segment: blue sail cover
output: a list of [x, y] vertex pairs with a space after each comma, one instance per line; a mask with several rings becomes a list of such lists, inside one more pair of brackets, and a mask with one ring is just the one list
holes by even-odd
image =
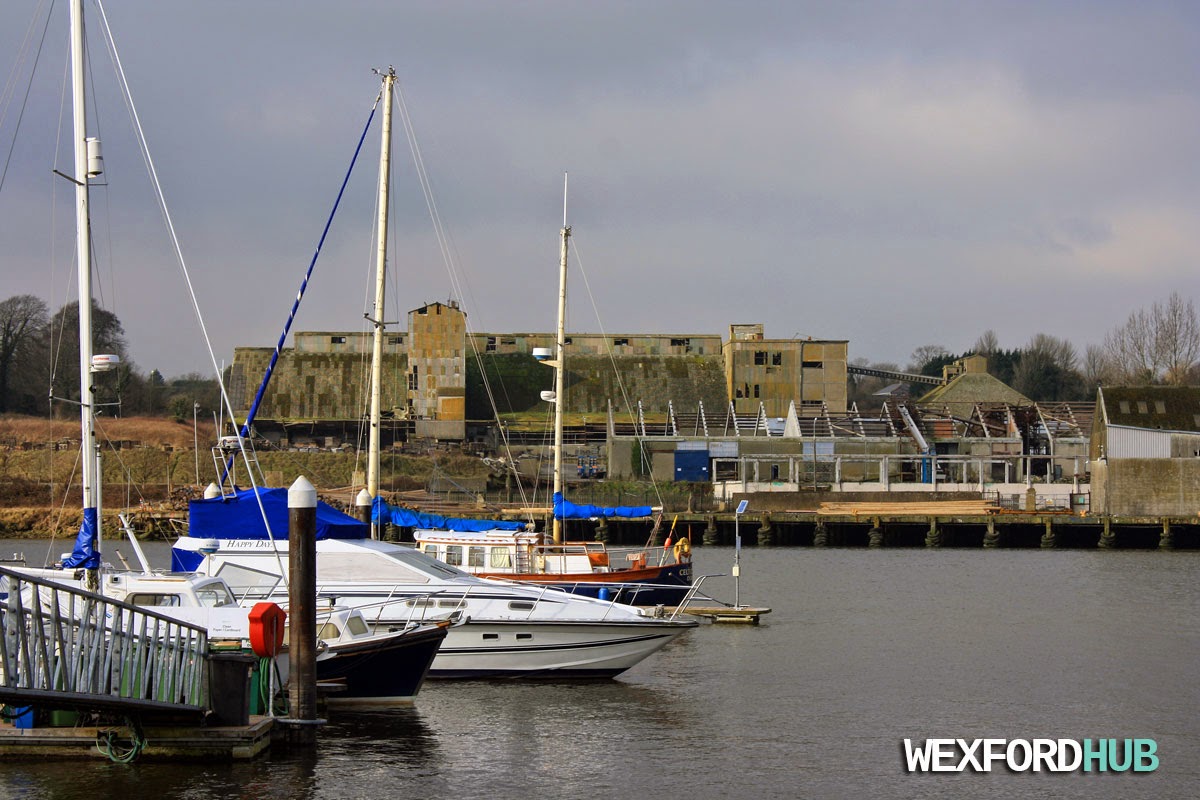
[[97, 569], [100, 565], [100, 554], [94, 550], [94, 544], [97, 527], [97, 509], [93, 507], [83, 509], [83, 520], [72, 551], [70, 556], [63, 559], [62, 564], [63, 568], [72, 568]]
[[373, 520], [376, 524], [390, 523], [402, 527], [463, 532], [481, 532], [491, 530], [521, 531], [527, 525], [520, 521], [479, 520], [452, 518], [434, 514], [421, 513], [407, 509], [391, 506], [380, 497], [375, 497], [372, 508]]
[[[239, 490], [231, 497], [194, 500], [189, 502], [189, 536], [197, 538], [262, 540], [272, 538], [279, 540], [287, 539], [289, 526], [288, 493], [287, 488], [258, 488], [270, 528], [269, 537], [253, 489]], [[369, 526], [323, 502], [318, 502], [316, 513], [316, 539], [369, 539]]]
[[620, 506], [608, 507], [592, 505], [577, 505], [565, 500], [561, 492], [555, 492], [554, 497], [553, 515], [557, 519], [587, 519], [599, 517], [612, 517], [633, 518], [648, 517], [652, 515], [654, 508], [647, 506]]

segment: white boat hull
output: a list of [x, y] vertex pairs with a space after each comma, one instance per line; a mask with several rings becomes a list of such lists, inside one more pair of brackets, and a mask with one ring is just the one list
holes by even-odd
[[[428, 675], [432, 678], [460, 678], [496, 676], [546, 678], [614, 677], [657, 651], [681, 633], [696, 626], [696, 621], [655, 617], [634, 607], [579, 596], [548, 587], [535, 587], [476, 578], [449, 567], [407, 547], [387, 543], [322, 540], [317, 547], [317, 589], [320, 597], [343, 606], [359, 608], [370, 625], [383, 629], [442, 619], [457, 620], [440, 648]], [[221, 543], [219, 551], [206, 555], [202, 568], [229, 581], [239, 595], [238, 575], [261, 574], [288, 563], [286, 540], [279, 543], [234, 541]], [[266, 599], [284, 603], [287, 589], [273, 584], [265, 597], [247, 588], [243, 603]], [[386, 579], [371, 572], [403, 569], [432, 570], [418, 577]], [[187, 536], [176, 544], [176, 549], [189, 547]]]

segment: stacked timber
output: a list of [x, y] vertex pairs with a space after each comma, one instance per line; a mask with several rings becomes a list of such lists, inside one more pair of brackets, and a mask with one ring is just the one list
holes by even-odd
[[982, 500], [953, 500], [937, 501], [930, 500], [907, 502], [822, 502], [816, 513], [820, 515], [857, 516], [895, 516], [899, 515], [928, 516], [983, 516], [999, 512], [1000, 508], [990, 501]]

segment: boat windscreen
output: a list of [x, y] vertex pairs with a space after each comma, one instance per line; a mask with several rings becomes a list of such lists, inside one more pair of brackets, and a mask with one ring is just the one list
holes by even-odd
[[467, 572], [448, 565], [421, 552], [410, 548], [399, 548], [386, 551], [387, 557], [407, 566], [428, 576], [432, 572], [436, 577], [449, 578], [470, 577]]

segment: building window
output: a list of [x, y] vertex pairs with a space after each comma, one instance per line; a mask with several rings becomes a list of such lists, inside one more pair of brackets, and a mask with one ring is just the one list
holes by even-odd
[[771, 362], [773, 366], [782, 366], [782, 352], [775, 352], [771, 354]]
[[1148, 405], [1146, 401], [1137, 401], [1138, 413], [1140, 414], [1144, 414], [1148, 413]]
[[1165, 414], [1166, 412], [1165, 402], [1160, 400], [1155, 402], [1156, 413], [1161, 414]]
[[393, 336], [388, 338], [388, 343], [392, 345], [402, 345], [404, 340], [402, 336]]
[[757, 384], [753, 386], [753, 398], [760, 398], [760, 386]]
[[1130, 405], [1128, 401], [1123, 400], [1119, 402], [1119, 409], [1122, 414], [1126, 414], [1130, 413]]
[[691, 343], [689, 338], [672, 338], [670, 341], [670, 345], [674, 347], [689, 347]]
[[330, 336], [330, 344], [344, 344], [347, 340], [345, 336]]
[[757, 366], [762, 365], [766, 365], [767, 361], [767, 355], [768, 355], [766, 351], [754, 351], [754, 364]]
[[801, 366], [805, 369], [823, 369], [823, 361], [818, 360], [816, 361], [802, 361]]
[[613, 345], [618, 347], [621, 346], [628, 346], [629, 342], [628, 338], [618, 338], [613, 340]]
[[572, 345], [573, 341], [571, 337], [566, 337], [563, 342], [564, 346], [571, 345]]
[[485, 348], [485, 352], [496, 352], [496, 337], [487, 337]]

